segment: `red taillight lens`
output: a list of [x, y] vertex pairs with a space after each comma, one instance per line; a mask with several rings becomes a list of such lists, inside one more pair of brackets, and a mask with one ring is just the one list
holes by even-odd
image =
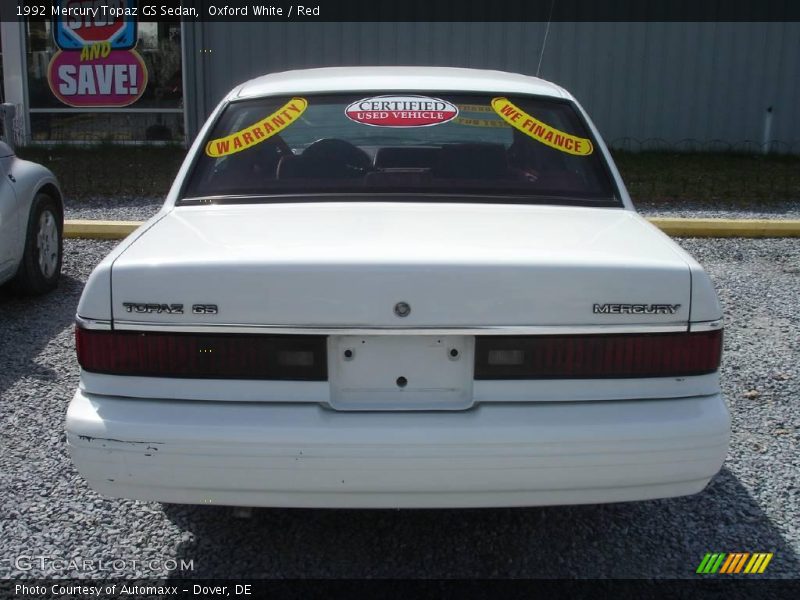
[[722, 330], [699, 332], [597, 335], [533, 336], [516, 337], [508, 336], [480, 336], [476, 337], [475, 379], [621, 378], [686, 376], [710, 373], [718, 370], [722, 345]]
[[76, 345], [79, 364], [84, 370], [99, 373], [139, 376], [197, 378], [292, 380], [323, 381], [327, 379], [326, 336], [224, 334], [164, 333], [76, 329]]

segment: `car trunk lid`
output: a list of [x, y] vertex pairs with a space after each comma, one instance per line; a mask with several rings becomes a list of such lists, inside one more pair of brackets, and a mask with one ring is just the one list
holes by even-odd
[[323, 328], [441, 328], [687, 324], [691, 289], [689, 266], [667, 237], [634, 212], [621, 209], [528, 205], [427, 202], [287, 202], [272, 204], [241, 204], [175, 208], [132, 244], [114, 263], [112, 278], [112, 309], [114, 322], [176, 325], [239, 325]]

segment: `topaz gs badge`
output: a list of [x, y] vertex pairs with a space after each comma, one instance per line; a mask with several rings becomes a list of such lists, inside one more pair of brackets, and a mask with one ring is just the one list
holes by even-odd
[[450, 102], [437, 98], [413, 95], [385, 95], [380, 96], [364, 98], [346, 106], [345, 115], [351, 120], [361, 124], [379, 127], [391, 127], [395, 128], [432, 126], [448, 122], [458, 117], [458, 108]]
[[218, 306], [215, 304], [192, 304], [192, 313], [196, 315], [214, 315], [218, 314]]
[[123, 302], [123, 306], [128, 313], [155, 313], [160, 314], [164, 313], [169, 314], [183, 314], [183, 304], [153, 303]]

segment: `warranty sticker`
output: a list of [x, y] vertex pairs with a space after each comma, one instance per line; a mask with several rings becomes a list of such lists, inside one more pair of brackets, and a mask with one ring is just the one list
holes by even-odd
[[459, 104], [458, 107], [459, 111], [463, 112], [478, 113], [493, 113], [492, 108], [487, 105], [477, 104]]
[[[489, 105], [463, 104], [457, 105], [459, 111], [459, 115], [454, 121], [460, 125], [472, 127], [497, 128], [507, 128], [508, 126], [506, 122], [500, 119], [493, 109]], [[477, 116], [465, 116], [465, 113], [477, 114]]]
[[554, 128], [540, 121], [516, 106], [507, 99], [502, 97], [497, 97], [492, 100], [491, 104], [494, 111], [510, 125], [534, 139], [546, 145], [566, 153], [579, 156], [590, 155], [593, 151], [593, 146], [590, 140], [572, 135]]
[[459, 117], [454, 121], [458, 124], [473, 127], [496, 128], [508, 128], [508, 125], [503, 121], [495, 119], [482, 119], [463, 117]]
[[216, 158], [236, 153], [251, 147], [264, 141], [290, 126], [306, 109], [309, 103], [303, 98], [294, 98], [270, 115], [254, 124], [227, 136], [209, 141], [205, 149], [207, 155], [211, 157]]

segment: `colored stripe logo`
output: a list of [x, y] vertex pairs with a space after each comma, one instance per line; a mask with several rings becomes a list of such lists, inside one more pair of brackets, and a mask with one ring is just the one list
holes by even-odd
[[773, 557], [773, 553], [748, 553], [706, 553], [700, 564], [697, 568], [696, 573], [701, 574], [737, 574], [741, 573], [750, 574], [763, 574]]

